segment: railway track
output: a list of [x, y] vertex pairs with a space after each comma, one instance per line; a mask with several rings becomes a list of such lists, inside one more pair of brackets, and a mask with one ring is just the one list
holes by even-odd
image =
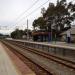
[[[12, 44], [17, 46], [23, 49], [27, 50], [32, 53], [36, 53], [35, 54], [43, 57], [47, 59], [55, 62], [61, 65], [61, 68], [64, 66], [68, 68], [72, 71], [74, 72], [73, 74], [72, 73], [70, 74], [68, 75], [73, 75], [74, 75], [74, 74], [75, 72], [75, 66], [75, 62], [70, 61], [65, 59], [63, 59], [59, 57], [54, 56], [41, 51], [39, 51], [36, 49], [34, 49], [30, 47], [25, 46], [22, 44], [15, 42], [17, 43], [11, 42], [8, 43], [12, 43]], [[69, 74], [60, 74], [58, 73], [60, 75], [67, 75]]]
[[[37, 74], [35, 75], [55, 75], [57, 74], [53, 74], [50, 70], [46, 69], [45, 68], [40, 65], [42, 64], [38, 64], [26, 56], [25, 55], [25, 54], [19, 51], [17, 51], [17, 49], [20, 50], [15, 46], [9, 45], [11, 44], [4, 41], [1, 42], [4, 44], [14, 53], [26, 64]], [[16, 48], [16, 49], [15, 50], [15, 48]]]
[[16, 46], [20, 46], [21, 48], [26, 49], [37, 54], [41, 55], [45, 57], [47, 57], [47, 58], [59, 63], [60, 64], [62, 64], [70, 68], [75, 69], [75, 62], [65, 59], [52, 55], [47, 53], [33, 48], [26, 46], [23, 44], [21, 44], [15, 43]]

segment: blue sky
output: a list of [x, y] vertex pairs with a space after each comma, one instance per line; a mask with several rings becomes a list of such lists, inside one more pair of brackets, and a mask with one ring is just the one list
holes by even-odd
[[[26, 16], [28, 15], [37, 8], [41, 5], [47, 1], [47, 0], [39, 0], [38, 1], [33, 7], [32, 9], [31, 9], [22, 16], [16, 20], [17, 17], [19, 17], [19, 15], [23, 13], [25, 11], [36, 1], [38, 0], [35, 0], [0, 0], [0, 33], [7, 34], [8, 34], [16, 28], [25, 29], [26, 27], [26, 21], [28, 18], [29, 22], [29, 28], [32, 29], [32, 23], [34, 20], [35, 19], [40, 16], [41, 16], [41, 8], [43, 7], [47, 8], [49, 4], [49, 1], [50, 2], [56, 3], [56, 0], [50, 0], [43, 6], [31, 15], [27, 17]], [[69, 0], [67, 1], [71, 1], [73, 0]]]

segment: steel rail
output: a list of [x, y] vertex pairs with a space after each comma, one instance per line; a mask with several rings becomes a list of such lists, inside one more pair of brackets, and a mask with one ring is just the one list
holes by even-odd
[[58, 63], [66, 66], [67, 67], [75, 70], [75, 62], [73, 62], [69, 60], [68, 60], [55, 56], [52, 55], [39, 50], [39, 51], [36, 49], [22, 45], [23, 44], [17, 44], [17, 42], [15, 43], [14, 44], [19, 46], [24, 49], [26, 49], [37, 54], [47, 58], [52, 60], [53, 61], [58, 62]]
[[42, 67], [40, 63], [40, 65], [37, 63], [36, 63], [32, 60], [25, 56], [25, 54], [19, 50], [17, 51], [16, 47], [14, 45], [12, 46], [11, 44], [4, 41], [2, 41], [5, 45], [11, 47], [13, 49], [14, 49], [15, 52], [21, 55], [26, 58], [37, 66], [40, 67], [40, 68], [48, 73], [48, 75], [58, 75], [56, 74], [55, 74], [51, 71], [46, 68]]

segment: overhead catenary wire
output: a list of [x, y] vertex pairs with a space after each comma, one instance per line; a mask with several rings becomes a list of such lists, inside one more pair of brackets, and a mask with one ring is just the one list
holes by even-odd
[[[19, 20], [22, 16], [35, 6], [40, 0], [36, 0], [31, 6], [30, 5], [28, 9], [27, 9], [18, 16], [15, 20], [15, 21]], [[16, 23], [14, 23], [13, 25], [14, 27]]]
[[[19, 22], [25, 18], [26, 18], [36, 12], [37, 10], [48, 2], [50, 1], [48, 0], [47, 1], [37, 8], [30, 13], [26, 16], [24, 17], [19, 21], [17, 22]], [[74, 0], [71, 1], [73, 2]]]
[[33, 5], [34, 7], [37, 3], [38, 2], [40, 1], [38, 0], [36, 0], [30, 7], [19, 15], [16, 19], [17, 20], [20, 18], [31, 9], [33, 8]]
[[16, 23], [16, 24], [21, 21], [25, 18], [26, 18], [34, 13], [40, 8], [44, 5], [50, 1], [48, 0], [45, 2], [37, 8], [30, 13], [26, 16], [24, 17]]
[[[16, 19], [16, 20], [23, 16], [23, 15], [31, 9], [34, 7], [32, 6], [35, 6], [38, 1], [39, 3], [39, 0], [36, 0], [29, 8], [19, 15]], [[70, 1], [73, 2], [75, 0]], [[50, 0], [48, 0], [48, 1], [49, 1]]]
[[[26, 16], [21, 19], [14, 24], [13, 26], [17, 26], [17, 24], [25, 18], [26, 18], [34, 13], [40, 8], [44, 5], [50, 1], [48, 0], [45, 2], [37, 8], [30, 13]], [[38, 0], [37, 1], [38, 3]]]
[[37, 8], [36, 9], [26, 16], [27, 17], [34, 13], [35, 12], [41, 7], [47, 3], [48, 2], [50, 1], [48, 0], [46, 2]]

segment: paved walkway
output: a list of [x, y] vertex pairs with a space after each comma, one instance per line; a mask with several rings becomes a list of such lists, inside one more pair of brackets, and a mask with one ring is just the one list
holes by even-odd
[[69, 43], [56, 41], [57, 42], [51, 42], [51, 44], [58, 45], [66, 46], [75, 47], [75, 43]]
[[0, 44], [0, 75], [20, 75], [18, 70], [16, 70], [16, 68], [13, 64], [8, 55], [5, 51], [5, 47], [4, 49], [1, 43]]
[[7, 39], [10, 40], [18, 41], [27, 42], [37, 43], [44, 44], [49, 44], [62, 46], [71, 47], [75, 47], [75, 43], [70, 43], [58, 41], [46, 42], [37, 42], [24, 40], [12, 39]]
[[71, 47], [75, 47], [75, 43], [70, 43], [58, 41], [55, 41], [51, 42], [43, 42], [49, 44], [62, 46]]
[[[23, 41], [28, 42], [36, 43], [43, 44], [54, 45], [58, 46], [71, 47], [75, 48], [75, 43], [70, 43], [57, 41], [47, 42], [37, 42], [24, 40], [18, 40], [14, 39], [17, 41], [20, 41], [25, 42]], [[13, 40], [12, 38], [11, 40]]]

